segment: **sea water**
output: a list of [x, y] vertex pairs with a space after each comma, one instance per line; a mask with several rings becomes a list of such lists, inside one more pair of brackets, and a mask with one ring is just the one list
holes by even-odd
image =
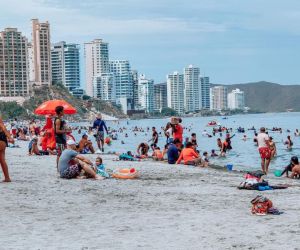
[[[215, 120], [223, 126], [234, 129], [231, 135], [236, 134], [231, 140], [233, 149], [228, 152], [224, 158], [211, 158], [210, 161], [218, 165], [225, 166], [232, 163], [234, 169], [244, 170], [260, 168], [260, 159], [257, 147], [253, 141], [254, 135], [254, 131], [249, 129], [254, 126], [259, 133], [259, 127], [265, 127], [271, 129], [274, 127], [278, 127], [282, 128], [283, 133], [269, 131], [269, 135], [272, 136], [277, 148], [277, 156], [271, 162], [270, 169], [281, 169], [288, 164], [291, 157], [295, 155], [300, 157], [300, 137], [295, 137], [294, 134], [295, 129], [300, 129], [300, 113], [291, 112], [288, 113], [245, 114], [229, 116], [224, 119], [221, 117], [195, 117], [183, 118], [182, 125], [186, 128], [184, 131], [184, 137], [190, 137], [192, 132], [197, 133], [197, 141], [201, 156], [205, 150], [210, 154], [211, 150], [215, 149], [218, 154], [219, 152], [217, 145], [217, 138], [225, 139], [226, 134], [224, 131], [221, 136], [218, 134], [210, 138], [201, 134], [205, 130], [212, 135], [212, 128], [206, 126], [210, 121]], [[111, 146], [105, 146], [105, 152], [112, 151], [123, 153], [129, 150], [135, 153], [139, 143], [144, 142], [148, 142], [151, 138], [152, 134], [151, 129], [154, 125], [158, 132], [162, 132], [159, 138], [158, 146], [163, 150], [166, 140], [162, 129], [170, 119], [164, 119], [121, 120], [117, 122], [107, 121], [107, 126], [117, 130], [124, 127], [128, 129], [118, 134], [118, 140], [112, 141]], [[287, 150], [285, 143], [287, 135], [290, 135], [294, 144], [292, 150]], [[139, 128], [143, 128], [146, 132], [137, 132], [135, 136], [131, 129], [136, 126]], [[237, 127], [243, 127], [246, 133], [237, 133]], [[79, 141], [80, 135], [75, 130], [74, 135]], [[245, 134], [249, 138], [245, 141], [242, 139]], [[148, 127], [150, 128], [149, 132], [145, 129]], [[89, 137], [95, 142], [93, 136]], [[128, 137], [124, 137], [127, 132]], [[84, 124], [88, 126], [92, 124]], [[125, 144], [121, 144], [122, 140]], [[288, 129], [292, 132], [287, 132]]]

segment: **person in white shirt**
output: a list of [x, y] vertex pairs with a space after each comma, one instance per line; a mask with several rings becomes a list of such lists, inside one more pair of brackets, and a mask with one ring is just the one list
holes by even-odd
[[258, 148], [261, 158], [261, 164], [262, 170], [266, 175], [268, 172], [269, 166], [271, 158], [271, 151], [269, 145], [269, 136], [265, 133], [265, 129], [263, 126], [260, 130], [260, 132], [257, 136], [257, 140]]

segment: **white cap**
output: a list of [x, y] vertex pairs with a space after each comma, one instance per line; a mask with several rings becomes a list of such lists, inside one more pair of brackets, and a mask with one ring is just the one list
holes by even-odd
[[67, 145], [71, 146], [72, 145], [76, 145], [76, 142], [74, 140], [70, 139], [68, 140], [67, 141]]

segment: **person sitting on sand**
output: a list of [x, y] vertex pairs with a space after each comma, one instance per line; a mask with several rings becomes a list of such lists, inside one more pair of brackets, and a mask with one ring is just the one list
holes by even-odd
[[154, 160], [158, 161], [162, 161], [163, 159], [163, 155], [159, 147], [156, 147], [152, 155], [153, 159]]
[[78, 154], [76, 150], [76, 145], [75, 141], [71, 140], [67, 140], [67, 149], [63, 151], [59, 159], [58, 164], [58, 168], [60, 175], [61, 178], [70, 179], [79, 177], [80, 174], [82, 169], [87, 175], [88, 175], [95, 179], [105, 179], [101, 176], [97, 175], [95, 170], [91, 167], [93, 164], [90, 160]]
[[286, 139], [285, 145], [287, 145], [287, 149], [292, 149], [293, 143], [290, 136], [288, 135], [287, 137], [287, 141]]
[[173, 142], [168, 145], [167, 155], [168, 157], [168, 163], [171, 164], [175, 164], [179, 157], [179, 149], [181, 149], [181, 145], [182, 145], [179, 139], [175, 139]]
[[203, 154], [203, 160], [204, 160], [203, 164], [206, 168], [209, 164], [209, 159], [208, 152], [205, 151]]
[[79, 141], [78, 152], [82, 154], [86, 154], [90, 153], [94, 154], [95, 152], [95, 151], [93, 147], [92, 143], [89, 139], [88, 141], [88, 136], [89, 135], [85, 134], [83, 136], [82, 134], [82, 139]]
[[143, 158], [149, 157], [148, 156], [149, 146], [148, 144], [143, 142], [144, 143], [140, 143], [137, 149], [137, 154]]
[[185, 165], [195, 165], [193, 166], [202, 165], [203, 167], [203, 161], [195, 151], [191, 142], [188, 142], [185, 149], [182, 150], [180, 155], [176, 163], [176, 164], [180, 164], [183, 159]]
[[300, 166], [299, 161], [294, 161], [293, 163], [294, 165], [292, 169], [292, 173], [290, 177], [291, 178], [300, 178]]
[[38, 138], [37, 136], [33, 136], [33, 137], [29, 144], [29, 155], [49, 155], [49, 152], [45, 151], [39, 149], [38, 144]]
[[95, 170], [97, 174], [97, 175], [101, 176], [105, 178], [109, 178], [111, 176], [106, 172], [105, 167], [103, 164], [103, 161], [101, 157], [97, 157], [95, 161], [94, 171]]
[[286, 174], [286, 177], [289, 177], [289, 172], [292, 172], [294, 167], [295, 166], [299, 165], [299, 161], [297, 156], [295, 156], [291, 157], [291, 159], [289, 165], [286, 166], [284, 170], [281, 174], [280, 176], [284, 176], [282, 175]]

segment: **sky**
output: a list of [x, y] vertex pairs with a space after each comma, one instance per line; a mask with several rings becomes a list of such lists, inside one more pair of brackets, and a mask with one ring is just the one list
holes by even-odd
[[0, 30], [9, 27], [16, 27], [29, 38], [31, 33], [31, 18], [39, 18], [42, 22], [48, 20], [51, 26], [51, 42], [63, 41], [81, 44], [81, 54], [83, 54], [83, 43], [97, 38], [101, 38], [109, 43], [110, 59], [126, 59], [130, 61], [132, 68], [152, 79], [157, 83], [165, 81], [166, 75], [176, 71], [183, 72], [183, 68], [191, 64], [200, 68], [201, 74], [210, 77], [212, 83], [227, 84], [244, 83], [264, 80], [282, 84], [300, 84], [300, 0], [292, 0], [181, 0], [39, 0], [0, 0]]

